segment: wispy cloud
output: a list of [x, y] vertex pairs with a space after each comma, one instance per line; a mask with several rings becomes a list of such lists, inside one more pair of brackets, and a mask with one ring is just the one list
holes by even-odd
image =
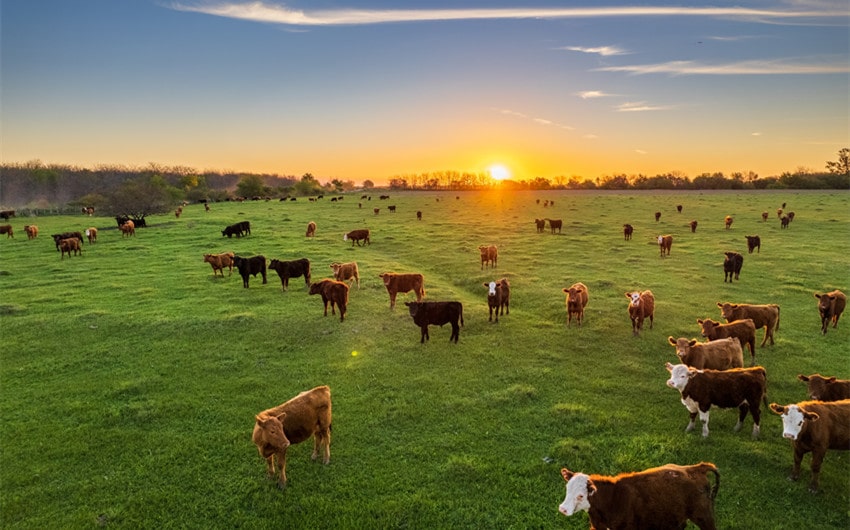
[[618, 95], [614, 94], [610, 94], [600, 91], [583, 91], [575, 94], [582, 99], [590, 99], [608, 97], [613, 97]]
[[639, 149], [635, 149], [634, 152], [640, 155], [644, 155], [648, 154], [647, 151]]
[[570, 126], [547, 119], [538, 117], [534, 118], [530, 117], [526, 114], [508, 109], [504, 109], [494, 108], [493, 110], [501, 114], [527, 120], [539, 125], [546, 126], [550, 126], [566, 130], [574, 130], [574, 128]]
[[758, 136], [762, 136], [762, 133], [760, 132], [755, 132], [751, 133], [751, 136], [758, 137]]
[[662, 63], [637, 65], [599, 67], [596, 71], [621, 72], [638, 75], [650, 74], [687, 75], [759, 75], [828, 74], [845, 74], [850, 73], [850, 65], [845, 61], [831, 62], [823, 62], [780, 60], [769, 61], [759, 60], [751, 60], [720, 64], [708, 64], [691, 61], [674, 61]]
[[639, 102], [627, 102], [614, 107], [619, 112], [640, 112], [653, 111], [668, 110], [673, 108], [669, 106], [651, 105], [643, 101]]
[[582, 53], [597, 54], [603, 56], [625, 55], [631, 53], [614, 46], [590, 47], [566, 46], [568, 47], [557, 48], [564, 50], [582, 52]]
[[690, 16], [734, 18], [738, 19], [776, 21], [787, 19], [824, 19], [822, 23], [835, 24], [834, 17], [845, 17], [849, 14], [846, 5], [807, 5], [798, 9], [761, 9], [738, 7], [621, 6], [564, 8], [503, 8], [481, 9], [396, 9], [378, 10], [356, 9], [304, 10], [293, 9], [281, 4], [259, 1], [241, 2], [211, 1], [177, 2], [166, 4], [170, 9], [259, 22], [303, 26], [357, 25], [386, 23], [494, 19], [561, 19], [565, 18]]

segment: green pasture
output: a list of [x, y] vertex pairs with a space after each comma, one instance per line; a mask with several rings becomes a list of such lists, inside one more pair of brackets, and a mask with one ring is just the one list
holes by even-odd
[[[808, 492], [810, 455], [805, 458], [799, 483], [787, 481], [793, 454], [778, 417], [763, 408], [761, 439], [751, 440], [752, 419], [736, 434], [737, 410], [712, 410], [709, 439], [683, 431], [689, 419], [677, 392], [666, 387], [665, 361], [676, 361], [667, 336], [698, 337], [697, 318], [720, 319], [716, 302], [778, 303], [782, 310], [776, 345], [757, 349], [756, 361], [768, 370], [768, 400], [784, 404], [805, 400], [805, 387], [795, 376], [814, 373], [850, 378], [850, 314], [823, 337], [813, 294], [839, 288], [850, 295], [850, 194], [846, 192], [393, 192], [388, 202], [347, 194], [343, 201], [252, 202], [186, 206], [179, 220], [173, 214], [152, 216], [134, 238], [122, 238], [112, 218], [83, 215], [11, 219], [16, 237], [0, 241], [0, 524], [4, 528], [588, 528], [587, 514], [565, 518], [556, 511], [565, 494], [560, 468], [611, 475], [671, 463], [714, 462], [722, 475], [716, 509], [719, 529], [850, 528], [850, 453], [828, 452], [816, 496]], [[290, 447], [285, 492], [265, 477], [265, 466], [250, 439], [256, 413], [322, 383], [332, 387], [333, 427], [330, 465], [310, 461], [312, 442]], [[265, 286], [257, 276], [245, 290], [238, 275], [215, 278], [202, 254], [224, 251], [282, 259], [310, 258], [314, 280], [330, 277], [332, 261], [358, 261], [363, 288], [351, 288], [348, 318], [323, 317], [321, 298], [308, 295], [302, 278], [292, 279], [287, 293], [272, 270]], [[393, 312], [378, 274], [385, 271], [424, 273], [427, 300], [461, 300], [465, 319], [458, 344], [449, 344], [450, 327], [431, 327], [431, 341], [422, 346], [401, 294]], [[657, 305], [654, 327], [633, 338], [624, 291], [652, 289]], [[488, 322], [484, 282], [503, 277], [512, 284], [511, 312], [497, 324]], [[98, 243], [84, 246], [82, 256], [61, 259], [49, 234], [88, 228], [99, 227]], [[563, 289], [578, 280], [588, 285], [590, 298], [583, 327], [567, 327]], [[722, 259], [728, 249], [746, 255], [739, 282], [723, 283]], [[498, 245], [498, 268], [481, 271], [477, 246]], [[372, 245], [358, 248], [342, 240], [343, 233], [358, 228], [372, 230]], [[226, 224], [250, 220], [252, 236], [228, 239], [220, 235]], [[562, 234], [536, 233], [534, 218], [563, 218]], [[660, 259], [655, 236], [673, 234], [672, 255]], [[775, 211], [784, 201], [797, 218], [783, 231]], [[748, 255], [744, 235], [761, 235], [761, 253]], [[38, 224], [40, 237], [28, 242], [23, 225]], [[622, 223], [635, 225], [633, 241], [623, 241]], [[309, 220], [319, 225], [315, 239], [303, 237]], [[730, 231], [723, 228], [726, 214], [735, 218]], [[700, 222], [695, 234], [687, 228], [691, 218]]]

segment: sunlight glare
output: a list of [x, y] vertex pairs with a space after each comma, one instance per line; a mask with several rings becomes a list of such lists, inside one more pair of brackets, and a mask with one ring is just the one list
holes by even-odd
[[488, 169], [491, 177], [495, 180], [500, 181], [510, 179], [511, 176], [510, 171], [506, 166], [499, 164], [492, 164]]

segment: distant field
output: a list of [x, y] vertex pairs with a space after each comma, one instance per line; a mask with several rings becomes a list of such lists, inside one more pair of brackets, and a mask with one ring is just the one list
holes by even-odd
[[[187, 206], [182, 216], [153, 215], [134, 238], [122, 238], [112, 218], [83, 215], [11, 219], [16, 238], [0, 237], [0, 426], [0, 521], [4, 528], [473, 528], [588, 528], [586, 513], [566, 518], [556, 511], [565, 494], [559, 469], [611, 474], [673, 463], [715, 462], [722, 476], [716, 508], [719, 529], [850, 528], [850, 453], [827, 453], [817, 496], [808, 493], [810, 455], [805, 458], [799, 483], [787, 481], [793, 456], [777, 416], [763, 409], [761, 440], [751, 441], [752, 418], [735, 434], [736, 410], [711, 410], [710, 438], [683, 432], [689, 418], [677, 392], [666, 387], [665, 361], [676, 361], [667, 336], [698, 337], [697, 318], [721, 319], [715, 302], [778, 303], [782, 310], [776, 346], [757, 348], [757, 360], [768, 372], [768, 400], [786, 404], [805, 399], [805, 387], [795, 376], [817, 372], [850, 379], [850, 314], [823, 337], [813, 293], [839, 289], [850, 295], [850, 193], [846, 192], [594, 192], [391, 193], [388, 202], [348, 195], [341, 201], [253, 202]], [[277, 490], [250, 439], [255, 414], [321, 383], [331, 386], [334, 410], [330, 465], [310, 461], [311, 442], [289, 448], [287, 490]], [[348, 318], [323, 317], [321, 298], [308, 295], [302, 278], [291, 279], [287, 293], [272, 270], [265, 286], [257, 276], [245, 290], [238, 275], [214, 278], [202, 254], [226, 251], [281, 259], [310, 258], [314, 281], [329, 276], [332, 261], [358, 261], [363, 288], [351, 288]], [[431, 327], [431, 341], [423, 345], [403, 303], [415, 298], [402, 294], [393, 312], [378, 274], [385, 271], [424, 273], [427, 300], [461, 300], [465, 319], [458, 345], [448, 343], [450, 327]], [[633, 338], [623, 292], [651, 288], [657, 301], [655, 327]], [[484, 282], [507, 276], [513, 288], [511, 310], [498, 324], [488, 322]], [[61, 260], [49, 234], [98, 226], [98, 244], [84, 244], [83, 255]], [[591, 292], [583, 327], [567, 327], [563, 289], [580, 280]], [[727, 249], [746, 255], [739, 282], [723, 283], [722, 259]], [[477, 246], [498, 245], [498, 268], [481, 271]], [[353, 248], [341, 235], [356, 228], [372, 229], [372, 245]], [[252, 236], [228, 239], [220, 235], [226, 224], [250, 220]], [[563, 218], [562, 234], [536, 233], [534, 218]], [[655, 236], [673, 234], [672, 255], [660, 259]], [[782, 231], [776, 210], [784, 201], [797, 218]], [[761, 253], [747, 255], [744, 235], [761, 235]], [[38, 224], [40, 237], [27, 241], [24, 224]], [[623, 241], [622, 223], [635, 225], [633, 240]], [[303, 237], [310, 220], [319, 225], [315, 239]], [[723, 229], [726, 214], [735, 218], [730, 230]], [[695, 234], [687, 226], [693, 218], [700, 223]]]

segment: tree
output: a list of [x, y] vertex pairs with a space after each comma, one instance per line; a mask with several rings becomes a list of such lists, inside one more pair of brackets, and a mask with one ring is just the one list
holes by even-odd
[[843, 148], [838, 153], [838, 161], [827, 161], [826, 168], [833, 174], [850, 176], [850, 148]]
[[370, 189], [374, 187], [374, 184], [372, 180], [367, 179], [362, 182], [362, 188], [365, 189]]
[[139, 177], [135, 179], [126, 181], [108, 195], [105, 209], [112, 215], [129, 217], [135, 221], [139, 221], [136, 226], [145, 226], [144, 219], [147, 215], [169, 212], [180, 199], [182, 191], [169, 185], [161, 175], [154, 175], [147, 177]]
[[242, 197], [252, 197], [264, 195], [265, 189], [262, 178], [258, 175], [246, 175], [242, 177], [237, 185], [236, 190], [237, 194]]

